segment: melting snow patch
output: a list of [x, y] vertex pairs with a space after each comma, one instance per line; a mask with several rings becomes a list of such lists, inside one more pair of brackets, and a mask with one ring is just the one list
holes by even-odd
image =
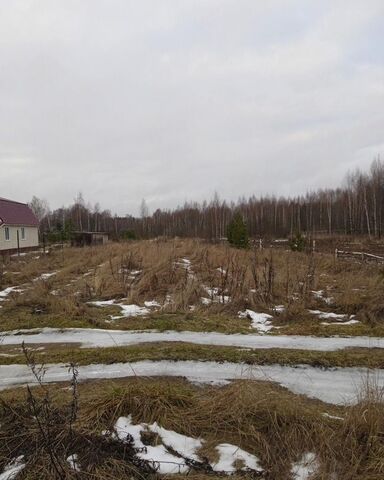
[[224, 295], [224, 294], [220, 292], [219, 288], [215, 287], [211, 288], [204, 286], [204, 290], [206, 291], [209, 296], [209, 298], [202, 297], [202, 303], [207, 305], [213, 302], [215, 303], [219, 303], [226, 304], [230, 302], [230, 296]]
[[115, 301], [113, 300], [109, 300], [105, 301], [95, 301], [89, 302], [89, 304], [100, 307], [115, 305]]
[[259, 459], [255, 456], [245, 451], [234, 445], [230, 444], [219, 444], [216, 448], [219, 454], [220, 458], [218, 462], [213, 465], [213, 470], [219, 472], [232, 473], [239, 469], [235, 465], [240, 461], [243, 465], [241, 469], [242, 470], [250, 469], [262, 472], [263, 471], [259, 464]]
[[[127, 305], [125, 304], [117, 303], [113, 300], [108, 300], [106, 301], [97, 301], [89, 302], [89, 304], [94, 305], [100, 307], [111, 306], [115, 306], [121, 308], [121, 315], [117, 316], [111, 316], [111, 319], [114, 320], [130, 317], [143, 316], [149, 314], [150, 310], [148, 308], [139, 306], [134, 304]], [[147, 302], [153, 304], [150, 306], [154, 306], [153, 303], [155, 302]]]
[[201, 303], [204, 305], [208, 305], [212, 303], [212, 300], [208, 298], [204, 297], [201, 297]]
[[292, 473], [294, 480], [309, 480], [315, 474], [319, 467], [318, 462], [314, 453], [305, 453], [299, 461], [295, 463], [292, 467], [291, 473]]
[[9, 287], [1, 291], [0, 292], [0, 301], [2, 301], [9, 295], [13, 292], [21, 292], [22, 290], [17, 287]]
[[[324, 319], [330, 319], [336, 321], [334, 322], [321, 322], [321, 325], [350, 325], [358, 323], [360, 323], [358, 320], [354, 319], [354, 315], [349, 316], [346, 314], [338, 314], [330, 312], [323, 312], [319, 310], [309, 310], [309, 314], [310, 313], [319, 317], [317, 318]], [[346, 319], [349, 318], [349, 319], [350, 320], [342, 321]]]
[[44, 273], [42, 274], [38, 277], [33, 280], [33, 281], [46, 280], [53, 276], [57, 274], [57, 272], [53, 272], [49, 273]]
[[202, 441], [199, 439], [195, 439], [160, 427], [156, 422], [148, 426], [149, 430], [153, 432], [158, 434], [162, 439], [164, 445], [168, 447], [177, 452], [183, 456], [198, 461], [199, 457], [196, 455], [196, 451], [202, 446]]
[[0, 476], [0, 480], [11, 480], [15, 479], [19, 472], [25, 468], [25, 464], [22, 462], [24, 457], [25, 456], [19, 456], [10, 463], [9, 464], [5, 466], [4, 471]]
[[323, 312], [319, 310], [309, 310], [309, 314], [310, 313], [317, 316], [321, 319], [333, 319], [337, 321], [341, 321], [347, 318], [349, 316], [345, 314], [338, 314], [330, 312]]
[[144, 303], [145, 307], [150, 308], [152, 308], [161, 307], [161, 306], [157, 301], [153, 300], [151, 301], [145, 301]]
[[136, 276], [140, 274], [142, 270], [131, 270], [130, 273], [131, 275]]
[[201, 297], [201, 303], [204, 305], [210, 305], [212, 302], [213, 301], [209, 298], [205, 297]]
[[312, 291], [312, 293], [315, 297], [315, 298], [319, 299], [323, 301], [327, 304], [329, 305], [333, 303], [334, 299], [331, 297], [326, 297], [324, 292], [323, 290], [319, 290], [317, 291]]
[[330, 322], [321, 322], [321, 325], [333, 326], [338, 325], [350, 325], [360, 323], [358, 320], [351, 319], [351, 320], [343, 322], [338, 322], [334, 323]]
[[[127, 441], [132, 442], [135, 449], [137, 449], [136, 455], [143, 460], [149, 461], [160, 474], [171, 474], [188, 473], [190, 469], [189, 461], [202, 461], [196, 452], [202, 447], [204, 440], [192, 438], [164, 428], [160, 426], [156, 423], [150, 424], [143, 423], [135, 425], [132, 422], [132, 415], [119, 418], [114, 429], [118, 439], [122, 441]], [[239, 462], [241, 466], [240, 469], [245, 470], [250, 469], [262, 472], [258, 458], [234, 445], [230, 444], [220, 444], [215, 448], [219, 454], [219, 461], [212, 465], [213, 471], [224, 472], [229, 474], [239, 470]], [[142, 437], [142, 432], [150, 432], [158, 435], [161, 440], [162, 444], [154, 446], [150, 445], [144, 445]]]
[[120, 307], [122, 312], [121, 311], [122, 315], [118, 316], [112, 316], [111, 318], [112, 320], [116, 320], [121, 318], [130, 317], [143, 316], [151, 312], [145, 307], [141, 307], [134, 304], [129, 305], [117, 304], [116, 305]]
[[191, 262], [189, 259], [185, 258], [182, 258], [180, 259], [173, 264], [177, 267], [180, 267], [184, 269], [189, 272], [191, 271]]
[[286, 309], [284, 305], [276, 305], [278, 306], [274, 306], [273, 309], [274, 312], [279, 314], [283, 313]]
[[[192, 459], [197, 459], [195, 451], [202, 446], [201, 440], [196, 439], [182, 435], [172, 431], [167, 430], [161, 427], [156, 423], [151, 425], [143, 423], [136, 425], [133, 424], [131, 415], [119, 418], [115, 426], [115, 430], [118, 438], [123, 441], [132, 441], [135, 448], [138, 449], [136, 455], [143, 460], [150, 461], [160, 474], [171, 474], [186, 473], [190, 470], [184, 459], [175, 455], [167, 450], [166, 445], [175, 452]], [[141, 437], [141, 432], [147, 431], [158, 434], [164, 443], [159, 445], [153, 446], [144, 444]]]
[[248, 309], [243, 312], [238, 312], [239, 318], [247, 318], [251, 319], [252, 323], [252, 328], [256, 329], [260, 332], [266, 332], [270, 331], [273, 327], [270, 320], [273, 318], [271, 315], [264, 313], [258, 313]]
[[76, 454], [72, 454], [74, 455], [70, 455], [67, 459], [67, 462], [72, 470], [79, 472], [80, 470], [78, 463], [78, 455]]
[[4, 298], [14, 291], [18, 291], [17, 288], [18, 287], [9, 287], [1, 291], [0, 292], [0, 298]]

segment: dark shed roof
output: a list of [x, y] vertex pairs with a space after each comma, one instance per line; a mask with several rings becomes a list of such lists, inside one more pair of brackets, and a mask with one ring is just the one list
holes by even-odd
[[39, 222], [37, 218], [29, 206], [26, 204], [10, 200], [0, 197], [0, 225], [4, 224], [9, 225], [32, 226], [39, 226]]

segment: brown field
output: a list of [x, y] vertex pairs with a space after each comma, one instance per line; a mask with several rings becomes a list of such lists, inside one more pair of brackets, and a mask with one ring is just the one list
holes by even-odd
[[[275, 316], [274, 324], [282, 329], [278, 333], [327, 335], [336, 333], [341, 334], [380, 335], [383, 330], [384, 306], [382, 295], [384, 280], [384, 268], [381, 264], [353, 262], [341, 259], [335, 260], [334, 255], [320, 253], [312, 255], [284, 250], [254, 250], [244, 251], [232, 249], [225, 245], [214, 245], [195, 240], [153, 241], [112, 244], [99, 248], [53, 250], [48, 254], [31, 255], [12, 259], [4, 264], [0, 282], [0, 288], [18, 285], [24, 291], [13, 293], [0, 311], [1, 330], [24, 328], [55, 327], [96, 327], [120, 329], [170, 329], [207, 330], [229, 332], [245, 332], [250, 324], [237, 318], [237, 312], [248, 308], [260, 312], [273, 312], [274, 305], [284, 305], [285, 311]], [[145, 318], [136, 317], [108, 322], [109, 315], [118, 315], [119, 310], [116, 306], [97, 308], [87, 302], [123, 298], [123, 303], [142, 305], [144, 301], [157, 301], [162, 307]], [[336, 324], [329, 328], [308, 313], [308, 309], [355, 315], [361, 323], [346, 327]], [[208, 305], [200, 303], [203, 296], [212, 301], [212, 293], [207, 293], [204, 287], [217, 289], [217, 299]], [[333, 299], [330, 305], [312, 293], [320, 290], [324, 291], [324, 297]], [[42, 273], [57, 273], [47, 279], [38, 279]], [[183, 259], [190, 259], [190, 272], [183, 263]]]
[[[3, 332], [11, 330], [78, 327], [103, 329], [213, 332], [250, 334], [255, 332], [248, 317], [240, 318], [238, 313], [247, 309], [273, 315], [271, 335], [351, 336], [355, 335], [384, 336], [384, 267], [378, 263], [336, 259], [333, 253], [316, 252], [312, 254], [288, 251], [283, 248], [236, 250], [222, 244], [177, 239], [117, 243], [95, 248], [67, 248], [7, 259], [0, 267], [0, 291], [17, 286], [19, 290], [11, 293], [0, 302], [0, 327]], [[369, 384], [355, 407], [335, 406], [295, 394], [273, 383], [256, 381], [236, 381], [224, 386], [198, 386], [177, 378], [132, 379], [92, 381], [78, 384], [74, 375], [72, 386], [62, 384], [5, 390], [0, 394], [0, 471], [16, 457], [23, 455], [26, 466], [17, 476], [17, 480], [159, 478], [154, 466], [139, 460], [133, 446], [101, 433], [113, 429], [118, 418], [131, 415], [135, 423], [153, 423], [187, 436], [205, 439], [199, 455], [208, 461], [194, 465], [188, 476], [193, 480], [224, 477], [209, 469], [206, 463], [217, 460], [216, 445], [223, 443], [234, 444], [259, 458], [264, 474], [242, 471], [241, 461], [233, 478], [263, 478], [271, 480], [295, 480], [291, 467], [310, 451], [316, 455], [318, 467], [311, 480], [378, 480], [384, 478], [383, 401], [380, 390]], [[292, 366], [305, 364], [320, 368], [351, 367], [384, 368], [384, 354], [382, 349], [353, 348], [328, 352], [273, 348], [262, 350], [161, 342], [120, 347], [81, 348], [79, 344], [46, 344], [27, 347], [0, 345], [0, 365], [28, 363], [37, 373], [40, 365], [51, 363], [74, 365], [107, 364], [145, 360], [187, 360], [243, 363], [253, 365], [283, 364]], [[110, 300], [143, 308], [148, 301], [155, 302], [144, 316], [124, 316], [118, 305], [96, 306], [89, 302]], [[326, 320], [328, 325], [308, 310], [355, 316], [359, 323], [344, 325], [340, 322]], [[71, 469], [66, 459], [76, 453], [82, 472]], [[160, 440], [148, 434], [148, 446], [161, 444]]]

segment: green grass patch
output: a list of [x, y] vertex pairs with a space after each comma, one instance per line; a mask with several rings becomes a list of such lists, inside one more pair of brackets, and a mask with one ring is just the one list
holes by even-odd
[[[103, 348], [81, 348], [77, 346], [57, 345], [47, 345], [43, 350], [39, 350], [40, 346], [33, 345], [29, 348], [34, 352], [34, 358], [37, 363], [66, 363], [73, 362], [80, 365], [97, 364], [107, 364], [133, 362], [144, 360], [158, 361], [163, 360], [189, 360], [243, 363], [251, 365], [261, 365], [274, 364], [289, 365], [306, 364], [321, 368], [358, 366], [372, 368], [384, 368], [384, 350], [360, 348], [346, 349], [330, 352], [287, 349], [265, 349], [251, 350], [232, 347], [212, 346], [197, 345], [179, 342], [171, 343], [164, 342], [155, 344], [142, 344], [131, 346]], [[0, 353], [13, 356], [0, 356], [0, 364], [22, 364], [26, 362], [20, 347], [1, 347]]]

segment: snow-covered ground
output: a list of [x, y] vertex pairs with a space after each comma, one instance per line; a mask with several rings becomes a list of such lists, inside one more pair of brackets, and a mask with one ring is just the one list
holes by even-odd
[[[298, 394], [303, 394], [332, 404], [352, 404], [356, 402], [359, 390], [371, 380], [378, 388], [384, 388], [384, 369], [369, 370], [362, 368], [335, 368], [324, 370], [304, 365], [293, 367], [276, 365], [260, 366], [252, 366], [226, 362], [222, 363], [212, 362], [184, 361], [142, 361], [131, 363], [119, 363], [107, 365], [95, 365], [79, 366], [79, 381], [94, 379], [121, 378], [135, 376], [187, 377], [191, 382], [202, 383], [224, 384], [231, 380], [241, 379], [246, 380], [259, 380], [275, 382]], [[35, 378], [27, 365], [3, 365], [0, 370], [0, 390], [16, 386], [35, 383]], [[59, 364], [47, 364], [44, 382], [68, 381], [72, 378], [67, 365]]]
[[106, 347], [132, 345], [143, 343], [166, 342], [187, 342], [201, 345], [228, 346], [263, 349], [274, 348], [331, 351], [352, 347], [359, 348], [384, 348], [384, 338], [359, 336], [345, 337], [330, 337], [267, 335], [247, 334], [226, 334], [214, 332], [196, 332], [186, 331], [182, 332], [170, 331], [161, 332], [153, 331], [132, 331], [72, 328], [68, 329], [59, 329], [45, 328], [30, 330], [17, 330], [3, 333], [1, 345], [20, 345], [23, 341], [27, 344], [68, 343], [77, 343], [85, 347]]

